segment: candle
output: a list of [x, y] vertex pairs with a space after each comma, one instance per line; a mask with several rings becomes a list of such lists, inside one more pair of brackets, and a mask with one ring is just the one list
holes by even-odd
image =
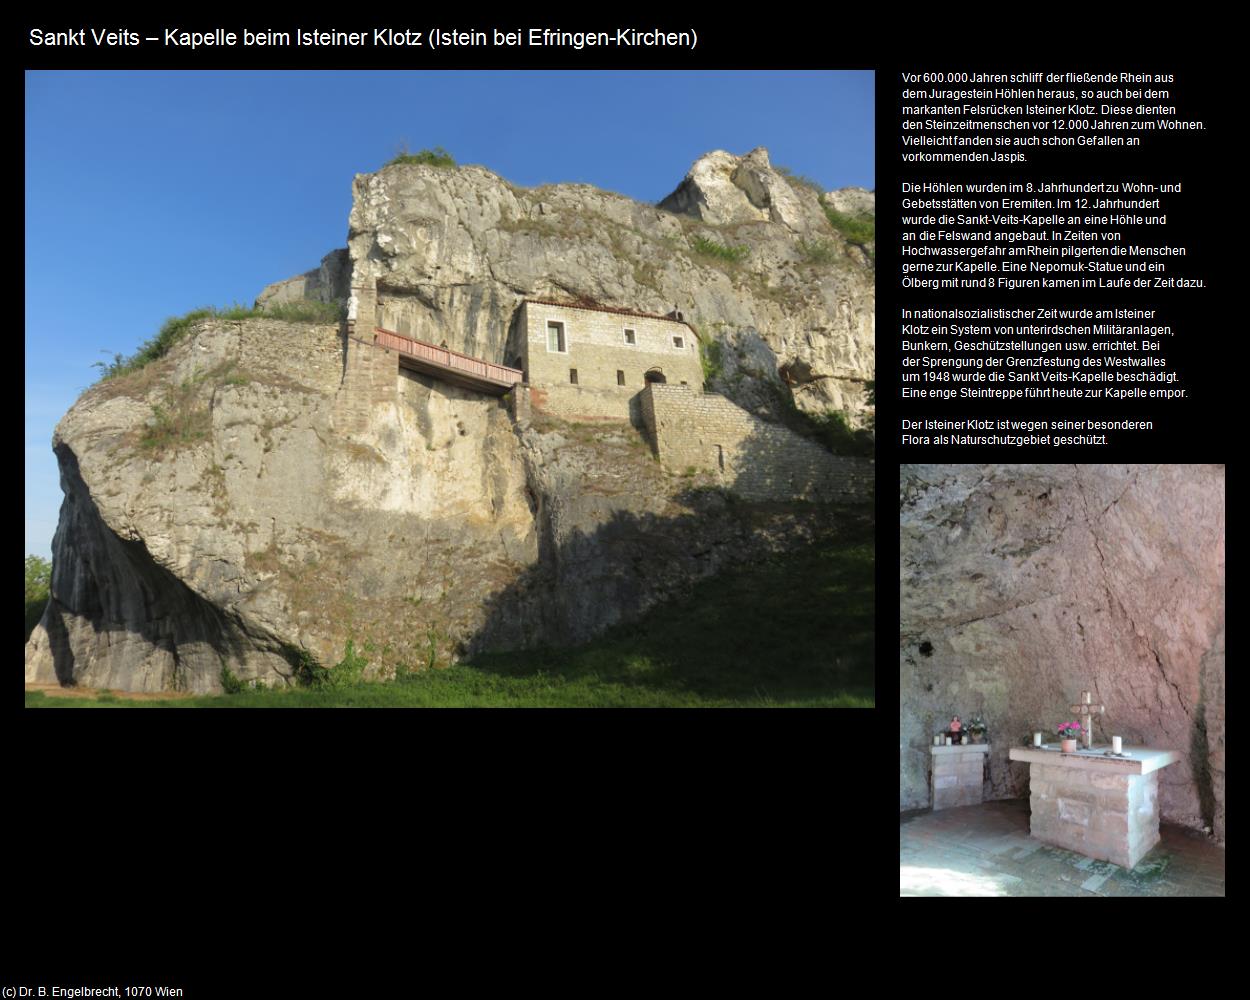
[[935, 735], [934, 740], [934, 745], [941, 745], [942, 741], [941, 734]]
[[1040, 747], [1042, 744], [1042, 732], [1035, 732], [1033, 735], [1033, 745], [1036, 747]]
[[947, 746], [951, 746], [952, 744], [952, 738], [948, 736], [945, 741]]
[[1114, 754], [1122, 754], [1122, 738], [1118, 736], [1112, 736], [1112, 750]]

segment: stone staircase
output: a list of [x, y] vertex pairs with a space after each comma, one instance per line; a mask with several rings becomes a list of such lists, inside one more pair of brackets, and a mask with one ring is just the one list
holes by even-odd
[[350, 333], [346, 339], [346, 354], [343, 378], [334, 400], [333, 413], [333, 425], [336, 431], [348, 435], [364, 433], [368, 426], [373, 407], [379, 403], [396, 403], [398, 367], [398, 354], [359, 339]]

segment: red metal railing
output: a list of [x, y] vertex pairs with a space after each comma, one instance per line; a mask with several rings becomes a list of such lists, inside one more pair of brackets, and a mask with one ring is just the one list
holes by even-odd
[[423, 342], [380, 328], [375, 328], [375, 343], [385, 348], [416, 358], [502, 384], [509, 385], [522, 382], [524, 372]]

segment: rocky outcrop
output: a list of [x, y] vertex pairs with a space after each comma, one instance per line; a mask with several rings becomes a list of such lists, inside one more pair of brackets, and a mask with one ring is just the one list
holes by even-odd
[[90, 389], [58, 425], [55, 442], [66, 495], [53, 548], [52, 600], [26, 648], [25, 680], [133, 690], [220, 691], [224, 668], [244, 683], [288, 685], [309, 660], [333, 664], [351, 640], [368, 655], [372, 676], [448, 662], [476, 650], [581, 641], [634, 616], [727, 565], [814, 542], [835, 526], [837, 512], [813, 504], [734, 504], [708, 482], [664, 472], [641, 435], [628, 424], [568, 425], [546, 418], [513, 422], [503, 401], [396, 368], [395, 355], [353, 341], [344, 374], [344, 338], [337, 328], [261, 320], [208, 320], [159, 363]]
[[332, 251], [324, 256], [319, 267], [299, 275], [266, 286], [255, 300], [255, 306], [262, 309], [287, 303], [309, 300], [328, 303], [346, 300], [350, 293], [351, 260], [347, 248]]
[[1095, 741], [1108, 742], [1112, 733], [1135, 743], [1178, 749], [1185, 759], [1160, 774], [1160, 802], [1163, 819], [1224, 834], [1224, 466], [965, 465], [961, 466], [904, 466], [901, 473], [900, 746], [900, 809], [928, 804], [927, 768], [932, 737], [953, 714], [985, 716], [991, 741], [988, 795], [999, 798], [1027, 795], [1027, 766], [1007, 760], [1007, 749], [1062, 721], [1083, 689], [1108, 708], [1094, 726]]
[[[62, 442], [57, 447], [65, 496], [55, 541], [51, 603], [27, 645], [25, 678], [28, 683], [57, 683], [136, 691], [180, 691], [205, 692], [218, 690], [223, 663], [246, 661], [245, 675], [290, 678], [294, 667], [283, 639], [258, 622], [240, 617], [208, 600], [151, 557], [143, 536], [132, 530], [115, 531], [105, 522], [81, 476], [75, 452]], [[211, 560], [200, 567], [209, 576], [221, 567]]]
[[[210, 318], [197, 326], [161, 361], [90, 388], [57, 426], [55, 441], [66, 496], [53, 551], [52, 600], [26, 649], [26, 679], [132, 690], [219, 691], [225, 675], [264, 685], [288, 684], [312, 662], [334, 663], [349, 640], [366, 649], [373, 674], [446, 662], [476, 650], [585, 640], [728, 565], [817, 540], [840, 515], [825, 505], [730, 502], [714, 481], [665, 473], [639, 432], [627, 424], [591, 428], [511, 416], [501, 400], [403, 370], [361, 330], [258, 319], [230, 322]], [[721, 344], [719, 386], [762, 412], [785, 404], [791, 391], [802, 407], [840, 406], [863, 418], [863, 383], [872, 373], [872, 275], [849, 257], [832, 267], [803, 259], [804, 239], [837, 239], [812, 193], [791, 188], [761, 150], [734, 160], [735, 190], [752, 211], [736, 224], [714, 224], [576, 184], [520, 190], [486, 169], [397, 165], [355, 179], [348, 249], [328, 254], [318, 269], [266, 288], [257, 301], [263, 308], [303, 299], [350, 301], [349, 316], [375, 288], [377, 323], [482, 358], [503, 362], [517, 306], [526, 296], [578, 299], [662, 314], [680, 308], [706, 341]], [[748, 249], [740, 263], [699, 256], [697, 239]], [[797, 359], [805, 378], [783, 386], [777, 371]]]
[[841, 213], [852, 216], [862, 216], [875, 215], [875, 192], [861, 187], [848, 187], [827, 192], [824, 197], [825, 204]]
[[[758, 149], [742, 158], [718, 151], [700, 159], [680, 189], [657, 207], [582, 185], [566, 184], [522, 190], [480, 166], [452, 169], [400, 164], [355, 179], [349, 238], [354, 286], [377, 283], [377, 319], [387, 328], [473, 355], [503, 361], [510, 325], [522, 298], [581, 299], [663, 315], [677, 308], [697, 328], [701, 341], [720, 345], [722, 366], [709, 385], [757, 414], [775, 415], [791, 401], [807, 411], [844, 410], [854, 424], [865, 424], [870, 413], [866, 386], [875, 370], [875, 277], [859, 248], [848, 246], [823, 213], [816, 192], [793, 183], [770, 167], [766, 150]], [[803, 383], [784, 384], [778, 370], [798, 360], [813, 374]], [[745, 249], [741, 260], [729, 261], [697, 249], [708, 244]], [[814, 255], [814, 249], [835, 249], [834, 259]], [[731, 190], [719, 195], [722, 180]]]
[[660, 203], [660, 207], [670, 211], [692, 215], [712, 225], [728, 225], [745, 222], [770, 221], [784, 226], [795, 232], [821, 231], [820, 220], [802, 196], [802, 191], [772, 168], [767, 150], [760, 146], [741, 158], [720, 150], [707, 154], [697, 161], [677, 189]]
[[[444, 659], [483, 626], [485, 598], [536, 556], [536, 534], [511, 421], [497, 399], [399, 374], [390, 355], [389, 399], [366, 399], [366, 418], [347, 431], [341, 426], [344, 349], [338, 328], [253, 320], [240, 323], [205, 322], [163, 360], [133, 375], [103, 383], [87, 392], [57, 426], [55, 445], [68, 486], [53, 550], [54, 578], [49, 617], [27, 647], [27, 680], [62, 680], [127, 689], [218, 690], [223, 664], [244, 681], [285, 684], [305, 652], [324, 664], [337, 661], [348, 638], [377, 641], [376, 663], [424, 663], [433, 649]], [[193, 634], [203, 644], [189, 650], [179, 630], [185, 608], [212, 608], [218, 623]], [[167, 660], [147, 647], [164, 643]], [[182, 612], [166, 606], [178, 594]], [[70, 639], [57, 645], [57, 627]], [[65, 626], [47, 627], [58, 615]]]

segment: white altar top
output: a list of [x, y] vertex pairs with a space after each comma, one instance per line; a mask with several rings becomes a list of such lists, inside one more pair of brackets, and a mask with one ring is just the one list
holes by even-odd
[[1181, 759], [1180, 752], [1137, 746], [1123, 746], [1126, 757], [1105, 756], [1111, 746], [1097, 744], [1088, 750], [1080, 749], [1073, 752], [1063, 752], [1056, 743], [1039, 747], [1019, 747], [1009, 749], [1009, 759], [1027, 762], [1122, 774], [1146, 774], [1160, 769]]
[[943, 745], [939, 746], [935, 745], [930, 747], [931, 754], [938, 755], [969, 753], [980, 753], [987, 754], [990, 750], [990, 744], [986, 743], [979, 744], [954, 745], [948, 746]]

